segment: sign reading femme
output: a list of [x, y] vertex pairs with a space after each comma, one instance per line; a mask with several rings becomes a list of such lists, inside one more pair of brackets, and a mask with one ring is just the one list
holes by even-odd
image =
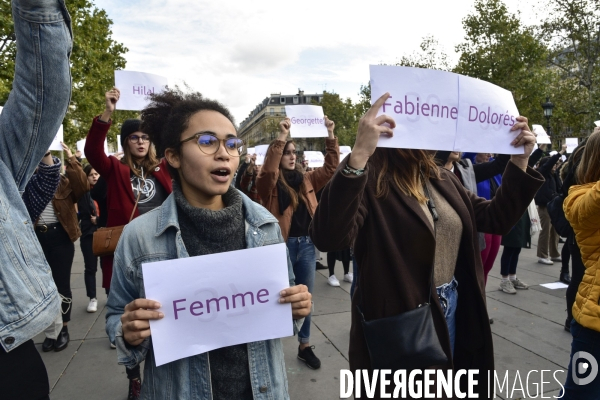
[[379, 111], [378, 115], [385, 114], [392, 117], [396, 123], [393, 137], [380, 137], [378, 147], [499, 153], [504, 154], [522, 154], [524, 149], [511, 146], [511, 142], [521, 132], [510, 130], [516, 122], [516, 118], [519, 114], [510, 92], [488, 82], [443, 71], [404, 67], [371, 65], [370, 69], [372, 97], [372, 104], [387, 91], [391, 96]]
[[115, 70], [115, 85], [120, 91], [120, 97], [116, 107], [121, 110], [131, 110], [138, 111], [144, 109], [149, 103], [148, 95], [163, 92], [168, 83], [168, 81], [166, 77], [148, 73], [133, 71]]
[[256, 248], [152, 263], [146, 263], [142, 265], [146, 298], [161, 302], [164, 318], [150, 323], [156, 366], [231, 345], [279, 338], [293, 335], [293, 323], [291, 305], [278, 303], [280, 291], [289, 287], [288, 260], [285, 243]]

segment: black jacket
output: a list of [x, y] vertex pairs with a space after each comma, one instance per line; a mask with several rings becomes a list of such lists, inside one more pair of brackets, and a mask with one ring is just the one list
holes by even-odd
[[101, 176], [91, 190], [91, 198], [98, 203], [99, 213], [100, 214], [97, 220], [97, 227], [106, 227], [107, 223], [108, 216], [107, 197], [107, 183], [105, 179]]
[[563, 154], [557, 153], [550, 158], [546, 163], [538, 168], [538, 172], [545, 178], [545, 182], [536, 195], [535, 200], [536, 205], [546, 207], [548, 203], [555, 197], [557, 196], [560, 191], [561, 186], [560, 181], [552, 171], [553, 168], [561, 157]]
[[97, 225], [94, 225], [91, 221], [91, 217], [97, 215], [96, 207], [89, 191], [83, 195], [78, 202], [78, 219], [80, 220], [82, 235], [82, 237], [88, 236], [93, 234], [97, 229]]

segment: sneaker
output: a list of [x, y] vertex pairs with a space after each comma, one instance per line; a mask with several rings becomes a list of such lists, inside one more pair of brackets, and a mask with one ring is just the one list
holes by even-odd
[[340, 282], [339, 281], [336, 277], [335, 275], [331, 275], [328, 279], [328, 284], [331, 286], [336, 287], [340, 286]]
[[505, 280], [507, 281], [503, 281], [500, 283], [499, 290], [503, 291], [505, 293], [512, 294], [516, 294], [516, 290], [510, 280]]
[[298, 354], [297, 358], [305, 362], [308, 367], [312, 369], [319, 369], [321, 365], [321, 361], [315, 356], [312, 350], [316, 346], [309, 346], [300, 351], [300, 346], [298, 349]]
[[514, 278], [516, 279], [510, 281], [515, 289], [519, 289], [521, 290], [528, 289], [528, 285], [524, 283], [517, 278]]
[[110, 348], [112, 349], [116, 349], [116, 345], [114, 343], [110, 342]]
[[97, 306], [98, 302], [96, 298], [92, 298], [89, 303], [87, 307], [87, 312], [89, 313], [93, 313], [97, 311]]
[[560, 257], [555, 257], [550, 259], [552, 260], [550, 261], [557, 262], [562, 262], [562, 258]]
[[140, 396], [141, 388], [141, 381], [138, 377], [133, 379], [129, 379], [129, 392], [127, 400], [139, 400]]
[[353, 281], [353, 273], [347, 273], [349, 274], [345, 274], [343, 280], [346, 282], [352, 283]]
[[538, 263], [539, 263], [547, 265], [552, 265], [555, 263], [551, 260], [546, 258], [540, 258], [538, 259]]

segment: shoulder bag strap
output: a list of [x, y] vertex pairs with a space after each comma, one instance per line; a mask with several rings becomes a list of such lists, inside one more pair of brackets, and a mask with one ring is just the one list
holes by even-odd
[[129, 221], [130, 223], [133, 218], [133, 217], [138, 205], [141, 193], [141, 191], [138, 191], [138, 196], [137, 196], [135, 204], [130, 217]]

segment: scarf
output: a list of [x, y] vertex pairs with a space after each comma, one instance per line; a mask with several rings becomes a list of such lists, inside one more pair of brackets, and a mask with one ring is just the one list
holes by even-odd
[[[284, 178], [290, 187], [298, 193], [301, 185], [304, 179], [303, 173], [297, 170], [285, 170], [283, 172]], [[278, 197], [279, 211], [282, 216], [286, 209], [290, 206], [291, 202], [291, 197], [286, 187], [278, 180], [277, 185]]]

